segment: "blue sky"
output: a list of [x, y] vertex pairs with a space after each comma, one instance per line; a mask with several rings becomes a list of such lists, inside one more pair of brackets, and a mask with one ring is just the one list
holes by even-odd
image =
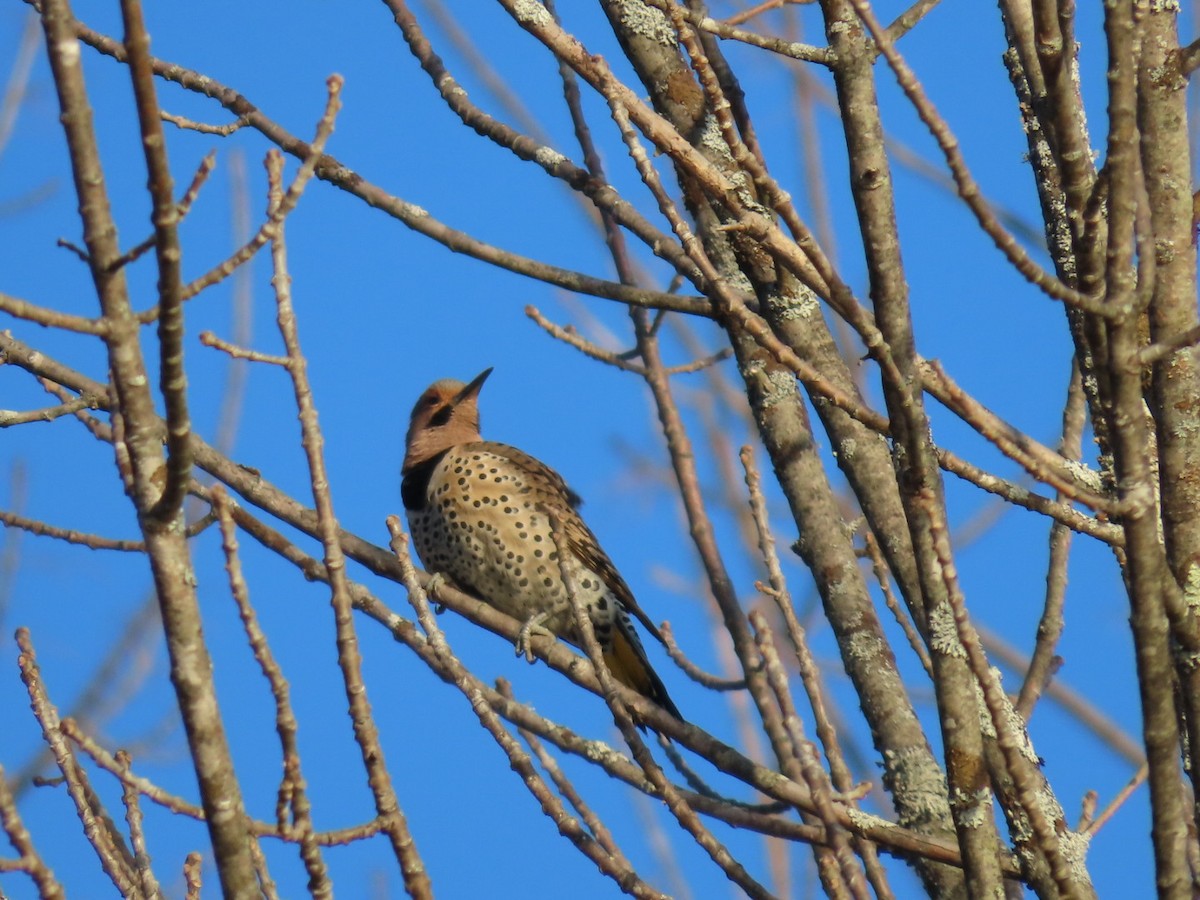
[[[573, 296], [451, 253], [329, 185], [313, 183], [287, 225], [294, 298], [324, 435], [336, 510], [344, 527], [386, 545], [384, 518], [401, 511], [398, 476], [408, 409], [428, 382], [496, 368], [482, 395], [484, 436], [520, 446], [556, 467], [586, 500], [586, 517], [654, 620], [668, 619], [691, 656], [711, 670], [719, 667], [701, 597], [668, 589], [664, 569], [697, 584], [698, 568], [677, 503], [652, 482], [629, 475], [630, 451], [661, 466], [665, 458], [648, 396], [636, 377], [600, 367], [542, 333], [521, 311], [530, 302], [559, 323], [599, 323], [630, 345], [627, 316], [610, 301]], [[345, 76], [344, 107], [328, 150], [364, 177], [482, 240], [566, 267], [612, 278], [607, 252], [573, 199], [541, 172], [476, 137], [444, 107], [381, 4], [217, 0], [202, 5], [152, 4], [146, 9], [154, 54], [212, 75], [301, 137], [309, 137], [324, 102], [324, 80], [333, 71]], [[367, 682], [398, 793], [440, 897], [613, 896], [617, 889], [561, 839], [477, 725], [466, 701], [376, 627], [360, 620]], [[919, 347], [990, 407], [1048, 444], [1056, 439], [1071, 354], [1061, 309], [1009, 272], [959, 202], [900, 166], [895, 189]], [[14, 627], [30, 627], [53, 698], [67, 710], [151, 586], [144, 560], [26, 537], [0, 634], [0, 762], [11, 772], [27, 760], [40, 741], [17, 675]], [[344, 827], [370, 817], [370, 800], [345, 715], [326, 592], [243, 539], [251, 595], [293, 690], [318, 828]], [[44, 56], [39, 55], [13, 137], [0, 160], [0, 291], [69, 312], [94, 315], [95, 300], [85, 268], [55, 240], [81, 240], [54, 93]], [[1012, 94], [998, 56], [1004, 47], [998, 13], [991, 6], [947, 2], [900, 45], [959, 138], [985, 193], [1036, 223], [1037, 207]], [[131, 538], [137, 531], [107, 449], [66, 419], [8, 430], [0, 444], [0, 499], [12, 506], [6, 473], [19, 462], [27, 474], [26, 514], [60, 526]], [[1060, 676], [1135, 736], [1140, 722], [1123, 593], [1110, 553], [1084, 537], [1075, 539]], [[268, 692], [254, 665], [224, 583], [215, 533], [194, 542], [202, 608], [238, 771], [252, 812], [270, 819], [279, 767]], [[974, 618], [1019, 646], [1030, 647], [1043, 599], [1048, 522], [1015, 510], [957, 556]], [[218, 168], [182, 228], [185, 274], [195, 276], [230, 252], [230, 157], [244, 158], [255, 223], [263, 213], [265, 140], [248, 128], [226, 139], [167, 128], [176, 184], [185, 185], [205, 152], [217, 150]], [[126, 69], [85, 49], [84, 62], [121, 239], [131, 245], [148, 234], [145, 174]], [[566, 155], [578, 158], [552, 62], [495, 4], [446, 2]], [[252, 366], [234, 458], [298, 497], [309, 498], [290, 387], [280, 370]], [[600, 700], [575, 692], [543, 666], [525, 666], [501, 640], [447, 614], [441, 621], [453, 646], [478, 674], [511, 678], [519, 696], [589, 734], [619, 742]], [[146, 683], [102, 734], [114, 746], [166, 730], [137, 764], [143, 773], [184, 796], [196, 796], [159, 642], [149, 643]], [[1087, 789], [1107, 803], [1133, 770], [1045, 700], [1033, 722], [1033, 739], [1072, 822]], [[776, 61], [729, 47], [773, 170], [808, 216], [787, 73]], [[74, 896], [97, 896], [103, 876], [77, 833], [62, 790], [38, 789], [25, 796], [21, 812], [56, 872]], [[196, 430], [210, 440], [216, 426], [227, 362], [194, 339], [205, 328], [230, 338], [232, 286], [228, 281], [188, 305], [190, 394]], [[1144, 789], [1097, 837], [1089, 860], [1102, 893], [1128, 896], [1153, 884]], [[570, 759], [565, 764], [639, 870], [657, 887], [675, 890], [640, 828], [647, 816], [672, 831], [663, 811]], [[866, 297], [837, 123], [826, 108], [817, 116], [843, 276]], [[326, 855], [341, 896], [397, 896], [401, 885], [384, 840]], [[176, 823], [146, 802], [151, 853], [164, 884], [178, 891], [183, 856], [207, 843], [201, 827]], [[732, 721], [725, 700], [697, 689], [659, 653], [654, 661], [686, 715], [732, 741]], [[98, 343], [4, 319], [17, 337], [100, 379], [105, 365]], [[888, 73], [880, 72], [886, 123], [894, 136], [931, 160], [935, 149]], [[818, 616], [809, 627], [852, 738], [868, 746], [832, 643]], [[732, 890], [693, 844], [671, 838], [677, 860], [696, 898], [730, 896]], [[935, 439], [1010, 477], [1016, 469], [934, 406]], [[587, 99], [610, 173], [629, 198], [646, 205], [600, 103]], [[255, 348], [279, 352], [265, 256], [252, 267]], [[619, 54], [593, 4], [562, 4], [568, 24], [611, 61]], [[211, 102], [162, 85], [162, 108], [215, 124], [231, 118]], [[434, 44], [476, 102], [505, 118], [502, 108], [430, 24]], [[4, 408], [34, 408], [48, 401], [24, 373], [0, 367]], [[1094, 21], [1081, 23], [1085, 86], [1103, 86], [1103, 39]], [[982, 493], [946, 476], [952, 520], [962, 525], [989, 505]], [[292, 851], [267, 846], [284, 897], [299, 894], [305, 881]], [[0, 9], [0, 61], [16, 48], [27, 7], [15, 1]], [[121, 34], [116, 2], [77, 3], [79, 18], [107, 34]], [[762, 841], [717, 829], [758, 877], [767, 877]], [[749, 602], [755, 574], [722, 521], [731, 570]], [[148, 259], [130, 271], [137, 306], [153, 303], [154, 273]], [[409, 609], [400, 588], [354, 572], [395, 610]], [[811, 586], [797, 560], [786, 561], [794, 593], [803, 600]], [[27, 881], [7, 875], [0, 882], [13, 898], [33, 896]], [[1103, 135], [1103, 96], [1091, 93], [1092, 134]], [[930, 690], [915, 689], [936, 742]], [[895, 890], [909, 896], [917, 884], [896, 865]], [[791, 860], [801, 885], [808, 850], [796, 847]], [[678, 378], [680, 395], [704, 387], [700, 376]], [[97, 788], [119, 810], [110, 778], [96, 776]], [[703, 475], [715, 483], [717, 467], [704, 456]], [[794, 526], [778, 516], [779, 535], [794, 537]], [[666, 268], [648, 257], [642, 260], [664, 281]], [[887, 20], [904, 7], [880, 3]], [[806, 35], [820, 34], [806, 9]]]

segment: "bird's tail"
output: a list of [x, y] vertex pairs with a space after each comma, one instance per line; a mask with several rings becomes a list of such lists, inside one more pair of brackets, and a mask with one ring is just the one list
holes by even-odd
[[612, 675], [620, 682], [653, 701], [680, 721], [684, 721], [682, 715], [669, 696], [662, 681], [650, 665], [640, 641], [628, 619], [621, 619], [614, 630], [612, 644], [603, 654], [604, 661]]

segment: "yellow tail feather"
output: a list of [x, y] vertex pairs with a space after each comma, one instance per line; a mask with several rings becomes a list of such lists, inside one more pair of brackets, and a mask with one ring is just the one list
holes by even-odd
[[665, 686], [651, 667], [641, 647], [632, 640], [619, 628], [614, 630], [612, 645], [603, 655], [604, 662], [614, 677], [621, 683], [653, 701], [682, 721], [682, 717], [677, 708], [666, 692]]

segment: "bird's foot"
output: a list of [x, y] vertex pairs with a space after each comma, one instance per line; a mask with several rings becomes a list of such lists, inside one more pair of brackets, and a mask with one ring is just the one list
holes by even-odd
[[437, 596], [443, 586], [447, 584], [447, 580], [442, 573], [433, 573], [426, 584], [425, 589], [426, 594], [433, 604], [433, 610], [436, 615], [440, 615], [444, 613], [446, 609], [445, 605], [438, 601]]
[[514, 647], [516, 656], [524, 656], [531, 665], [535, 660], [532, 647], [532, 638], [544, 636], [553, 639], [555, 634], [542, 626], [548, 615], [544, 612], [533, 616], [526, 620], [520, 629]]

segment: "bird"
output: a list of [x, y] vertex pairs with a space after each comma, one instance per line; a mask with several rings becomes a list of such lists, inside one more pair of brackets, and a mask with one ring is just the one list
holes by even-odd
[[[412, 409], [402, 470], [401, 494], [416, 551], [428, 571], [523, 623], [515, 651], [533, 661], [528, 639], [535, 633], [550, 634], [581, 648], [583, 643], [561, 568], [566, 568], [577, 597], [588, 612], [606, 666], [616, 680], [648, 698], [682, 722], [683, 718], [648, 659], [632, 620], [634, 616], [662, 643], [663, 639], [577, 510], [579, 499], [555, 470], [513, 446], [484, 440], [480, 432], [479, 392], [492, 371], [490, 367], [467, 383], [451, 379], [436, 380], [421, 395]], [[560, 565], [555, 539], [556, 529], [566, 557]]]

